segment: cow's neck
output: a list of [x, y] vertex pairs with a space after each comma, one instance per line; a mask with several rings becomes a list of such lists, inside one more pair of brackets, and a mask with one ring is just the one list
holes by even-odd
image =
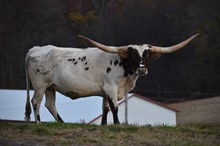
[[[125, 77], [126, 79], [125, 84], [124, 82], [122, 90], [119, 91], [119, 93], [123, 93], [121, 97], [123, 97], [127, 95], [135, 86], [136, 82], [138, 78], [138, 75], [134, 74], [132, 75], [127, 75], [129, 76]], [[119, 100], [121, 99], [120, 97]]]
[[129, 75], [127, 76], [130, 81], [133, 82], [135, 83], [133, 84], [135, 84], [139, 76], [140, 75], [133, 73], [135, 74]]
[[140, 75], [136, 74], [135, 68], [136, 67], [132, 66], [132, 60], [128, 59], [121, 59], [122, 66], [124, 70], [124, 76], [126, 79], [126, 84], [123, 86], [127, 86], [125, 88], [125, 93], [128, 92], [134, 88], [137, 80], [139, 76]]

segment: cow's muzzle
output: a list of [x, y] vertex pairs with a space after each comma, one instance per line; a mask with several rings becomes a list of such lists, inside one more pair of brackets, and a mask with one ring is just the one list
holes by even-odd
[[141, 76], [143, 76], [147, 74], [148, 72], [147, 68], [143, 65], [142, 64], [138, 67], [137, 71], [137, 75], [138, 74]]

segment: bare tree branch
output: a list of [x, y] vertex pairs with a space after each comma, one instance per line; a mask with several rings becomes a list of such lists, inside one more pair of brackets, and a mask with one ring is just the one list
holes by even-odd
[[92, 0], [92, 2], [97, 11], [100, 16], [102, 16], [103, 12], [111, 6], [114, 0]]

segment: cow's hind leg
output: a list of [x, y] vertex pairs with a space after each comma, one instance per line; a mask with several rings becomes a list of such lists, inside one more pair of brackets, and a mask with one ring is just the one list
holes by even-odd
[[56, 109], [55, 101], [56, 99], [55, 94], [55, 90], [53, 88], [49, 87], [50, 88], [47, 88], [45, 93], [46, 97], [45, 107], [46, 105], [46, 107], [50, 112], [56, 120], [56, 121], [61, 122], [63, 122], [62, 118], [60, 117]]
[[40, 89], [34, 91], [34, 94], [32, 100], [31, 100], [34, 111], [35, 119], [36, 123], [40, 123], [40, 115], [39, 111], [40, 109], [40, 105], [42, 101], [45, 90], [44, 88], [40, 88]]

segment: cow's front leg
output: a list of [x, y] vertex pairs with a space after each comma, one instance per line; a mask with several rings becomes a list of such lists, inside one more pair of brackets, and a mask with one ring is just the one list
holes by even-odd
[[107, 125], [107, 115], [109, 111], [109, 102], [108, 97], [103, 97], [103, 105], [102, 106], [103, 112], [101, 124], [103, 125]]
[[120, 124], [118, 117], [118, 107], [117, 100], [116, 99], [111, 97], [112, 96], [108, 96], [109, 100], [109, 104], [113, 115], [113, 118], [114, 124]]
[[118, 116], [118, 109], [117, 98], [117, 94], [118, 90], [117, 85], [107, 84], [105, 85], [104, 86], [104, 90], [106, 94], [111, 110], [112, 111], [114, 124], [120, 124]]

